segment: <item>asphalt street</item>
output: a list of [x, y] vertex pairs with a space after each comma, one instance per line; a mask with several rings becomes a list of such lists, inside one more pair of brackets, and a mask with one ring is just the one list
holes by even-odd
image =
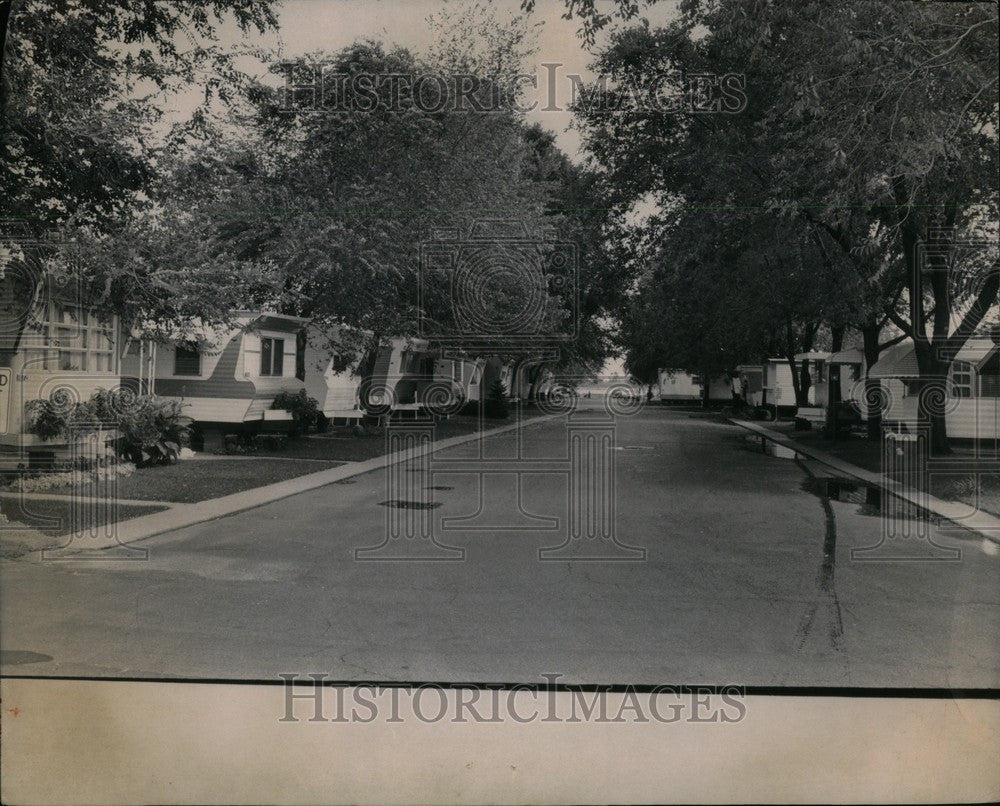
[[[961, 550], [961, 559], [949, 559], [924, 537], [891, 538], [860, 558], [850, 551], [879, 545], [884, 524], [878, 506], [831, 498], [822, 464], [767, 453], [739, 427], [654, 406], [609, 424], [597, 418], [538, 422], [516, 432], [439, 452], [432, 459], [366, 474], [219, 520], [146, 539], [147, 561], [39, 561], [37, 556], [4, 562], [0, 572], [3, 674], [270, 680], [281, 673], [324, 674], [338, 680], [539, 683], [556, 674], [560, 682], [788, 686], [997, 687], [1000, 683], [1000, 555], [982, 537], [930, 527], [934, 542]], [[392, 519], [416, 529], [415, 537], [392, 536]], [[569, 451], [574, 438], [588, 464], [574, 466]], [[610, 471], [607, 456], [613, 457], [613, 497], [601, 495]], [[433, 542], [419, 528], [423, 517], [433, 526]], [[592, 506], [597, 520], [575, 513]]]

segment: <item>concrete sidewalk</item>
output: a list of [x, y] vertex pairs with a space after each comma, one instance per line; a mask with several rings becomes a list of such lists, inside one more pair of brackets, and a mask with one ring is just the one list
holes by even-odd
[[71, 556], [83, 552], [99, 551], [123, 545], [265, 505], [282, 499], [448, 448], [491, 437], [551, 420], [560, 415], [548, 415], [535, 417], [496, 428], [449, 438], [431, 443], [428, 447], [405, 453], [385, 455], [362, 461], [353, 462], [280, 482], [192, 504], [167, 504], [171, 507], [164, 511], [138, 517], [117, 523], [114, 537], [93, 537], [75, 534], [65, 536], [61, 547], [53, 550], [54, 554]]
[[929, 494], [920, 492], [882, 475], [856, 466], [811, 446], [804, 446], [792, 439], [756, 423], [729, 418], [732, 423], [786, 448], [828, 466], [841, 473], [877, 487], [960, 527], [972, 531], [993, 542], [1000, 543], [1000, 518], [979, 510], [970, 513], [970, 505], [959, 502], [943, 500]]

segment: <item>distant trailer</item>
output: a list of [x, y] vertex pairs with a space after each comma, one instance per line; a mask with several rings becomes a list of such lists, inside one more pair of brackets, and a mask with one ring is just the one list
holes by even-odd
[[698, 401], [701, 397], [701, 389], [700, 384], [696, 382], [694, 374], [682, 370], [674, 369], [660, 369], [658, 373], [658, 382], [660, 399], [665, 402]]
[[815, 351], [795, 354], [796, 372], [800, 374], [804, 368], [808, 371], [810, 378], [810, 384], [808, 392], [808, 405], [797, 407], [795, 415], [797, 419], [807, 422], [811, 425], [825, 425], [830, 390], [829, 373], [831, 353]]
[[[660, 369], [658, 373], [658, 383], [660, 398], [662, 402], [700, 402], [703, 398], [702, 375], [678, 369]], [[732, 383], [728, 375], [720, 374], [711, 377], [709, 384], [708, 397], [710, 403], [732, 403]]]
[[764, 363], [763, 394], [762, 405], [770, 407], [778, 411], [794, 411], [797, 405], [792, 370], [786, 358], [771, 358]]
[[360, 401], [361, 378], [356, 374], [358, 357], [340, 345], [336, 330], [330, 331], [311, 324], [304, 334], [306, 339], [304, 355], [304, 381], [307, 394], [317, 400], [321, 413], [334, 425], [355, 424], [361, 421], [365, 414]]
[[486, 363], [486, 359], [475, 359], [462, 356], [450, 356], [436, 359], [434, 363], [434, 381], [440, 385], [451, 386], [456, 404], [475, 403], [485, 398], [486, 394], [483, 389], [483, 376]]
[[771, 358], [760, 364], [744, 364], [737, 366], [740, 394], [746, 404], [755, 409], [766, 409], [773, 418], [779, 413], [794, 413], [796, 406], [792, 372], [786, 358]]
[[368, 415], [376, 416], [417, 417], [426, 412], [427, 407], [426, 394], [434, 381], [434, 365], [435, 357], [426, 340], [406, 337], [395, 337], [380, 349], [369, 381], [363, 385], [360, 404]]

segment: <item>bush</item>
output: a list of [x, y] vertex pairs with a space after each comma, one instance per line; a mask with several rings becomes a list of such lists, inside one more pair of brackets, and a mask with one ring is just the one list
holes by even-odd
[[69, 438], [73, 426], [100, 427], [117, 431], [118, 436], [114, 443], [115, 452], [138, 466], [176, 462], [182, 447], [190, 441], [191, 419], [182, 415], [182, 403], [149, 395], [135, 396], [123, 391], [97, 390], [88, 401], [63, 406], [61, 402], [43, 399], [31, 401], [26, 405], [27, 422], [26, 431], [47, 440], [57, 437]]
[[321, 415], [317, 400], [307, 395], [305, 389], [300, 389], [297, 393], [287, 392], [281, 392], [275, 398], [271, 406], [272, 410], [285, 410], [292, 414], [294, 427], [292, 432], [299, 433], [307, 431], [317, 423]]
[[33, 434], [44, 440], [52, 439], [66, 433], [69, 422], [67, 416], [47, 399], [29, 400], [25, 405], [25, 429], [27, 433]]
[[497, 380], [492, 385], [489, 390], [485, 405], [484, 413], [486, 417], [494, 419], [504, 419], [509, 416], [510, 406], [510, 402], [505, 387], [501, 381]]

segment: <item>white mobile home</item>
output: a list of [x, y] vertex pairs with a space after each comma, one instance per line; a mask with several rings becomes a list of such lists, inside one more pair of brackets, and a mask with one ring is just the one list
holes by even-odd
[[[944, 406], [948, 435], [952, 438], [995, 442], [1000, 436], [1000, 347], [990, 338], [971, 338], [957, 353], [950, 367], [946, 386], [947, 398]], [[885, 350], [880, 359], [870, 370], [869, 376], [880, 380], [887, 393], [889, 404], [883, 416], [883, 423], [897, 430], [914, 431], [918, 423], [919, 387], [919, 373], [914, 346], [904, 342]]]
[[701, 389], [700, 384], [696, 382], [694, 374], [678, 369], [659, 369], [658, 374], [658, 382], [660, 401], [671, 402], [689, 401], [696, 402], [701, 398]]
[[[690, 401], [695, 402], [702, 400], [703, 394], [702, 375], [678, 369], [659, 369], [658, 374], [658, 387], [661, 401], [670, 402]], [[733, 384], [728, 375], [720, 374], [711, 377], [709, 384], [708, 397], [710, 402], [721, 403], [732, 403], [732, 396]]]
[[791, 409], [797, 406], [792, 369], [786, 358], [770, 358], [763, 365], [763, 376], [762, 405], [782, 409]]
[[307, 320], [303, 318], [262, 312], [237, 312], [232, 327], [204, 328], [190, 339], [173, 344], [149, 344], [134, 340], [123, 360], [123, 374], [136, 378], [150, 392], [162, 397], [176, 399], [183, 403], [185, 415], [191, 417], [201, 429], [215, 431], [230, 429], [240, 430], [272, 422], [278, 427], [291, 427], [291, 413], [270, 408], [275, 398], [281, 392], [297, 393], [304, 388], [304, 340], [301, 335]]
[[486, 359], [474, 359], [463, 357], [445, 357], [434, 360], [434, 379], [436, 383], [450, 384], [453, 388], [456, 400], [463, 403], [470, 402], [477, 402], [485, 398], [486, 392], [483, 388], [483, 376], [486, 363]]
[[425, 409], [425, 393], [433, 382], [434, 357], [426, 340], [413, 338], [396, 337], [381, 348], [375, 362], [370, 380], [363, 385], [360, 404], [366, 413], [374, 415], [396, 414], [401, 415], [407, 412], [416, 415]]
[[792, 371], [786, 358], [771, 358], [760, 364], [743, 364], [736, 367], [740, 383], [741, 395], [747, 404], [754, 407], [766, 407], [788, 409], [794, 409], [796, 403]]
[[829, 372], [831, 352], [814, 351], [795, 354], [796, 370], [800, 378], [803, 368], [809, 373], [810, 383], [807, 396], [808, 406], [798, 406], [796, 410], [796, 418], [819, 424], [824, 422], [826, 418], [826, 410], [829, 403]]
[[311, 325], [305, 330], [304, 371], [304, 381], [307, 394], [317, 400], [321, 413], [334, 424], [357, 423], [365, 416], [360, 399], [361, 378], [356, 374], [358, 357], [350, 351], [338, 351], [335, 337], [331, 339], [330, 334], [315, 325]]
[[119, 346], [119, 322], [115, 316], [105, 317], [79, 302], [48, 293], [43, 282], [31, 291], [36, 301], [31, 313], [24, 322], [13, 316], [5, 320], [0, 342], [0, 465], [14, 467], [20, 464], [43, 465], [68, 455], [69, 446], [65, 437], [44, 438], [27, 432], [26, 406], [33, 400], [46, 399], [60, 407], [87, 401], [97, 389], [113, 390], [121, 386]]

